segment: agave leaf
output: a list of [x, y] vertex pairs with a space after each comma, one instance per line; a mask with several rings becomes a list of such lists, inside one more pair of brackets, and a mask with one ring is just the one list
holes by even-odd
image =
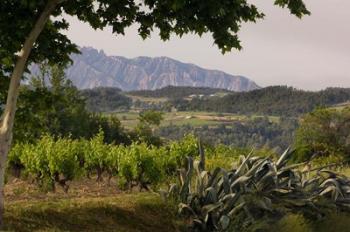
[[188, 198], [189, 205], [195, 213], [196, 212], [200, 212], [202, 207], [202, 204], [200, 198], [196, 195], [192, 195], [192, 196], [189, 200]]
[[200, 171], [204, 171], [205, 169], [205, 156], [204, 149], [200, 140], [198, 142], [198, 146], [200, 158], [200, 161], [198, 166]]
[[304, 163], [299, 163], [290, 165], [282, 168], [278, 171], [281, 172], [288, 170], [292, 170], [300, 167], [305, 165], [306, 164], [308, 163], [306, 162], [302, 162]]
[[254, 176], [256, 180], [259, 180], [271, 170], [271, 162], [268, 160], [266, 160], [258, 169], [255, 173]]
[[287, 194], [293, 191], [289, 189], [277, 188], [278, 189], [274, 189], [273, 192], [275, 192], [283, 194]]
[[181, 201], [185, 203], [188, 197], [189, 192], [190, 194], [191, 185], [190, 187], [192, 175], [193, 169], [193, 161], [192, 157], [187, 157], [187, 170], [186, 175], [182, 178], [184, 178], [183, 183], [181, 187], [180, 193]]
[[180, 203], [178, 207], [179, 209], [179, 211], [178, 211], [180, 215], [189, 214], [193, 216], [196, 216], [196, 214], [189, 205], [182, 203]]
[[205, 190], [205, 204], [212, 204], [217, 202], [218, 200], [216, 189], [212, 187], [210, 187]]
[[210, 177], [208, 182], [208, 186], [214, 187], [212, 186], [216, 185], [218, 178], [218, 177], [222, 170], [221, 168], [217, 167], [213, 172], [213, 173]]
[[226, 196], [225, 195], [225, 199], [221, 199], [221, 203], [222, 201], [224, 204], [224, 205], [220, 212], [222, 213], [220, 214], [227, 214], [234, 208], [236, 203], [237, 203], [240, 198], [241, 194], [240, 193], [236, 193], [234, 194], [230, 194]]
[[187, 156], [187, 166], [188, 164], [187, 169], [187, 176], [191, 176], [192, 175], [193, 167], [193, 158], [189, 156], [188, 158]]
[[268, 158], [264, 158], [266, 159], [260, 160], [254, 164], [252, 168], [249, 170], [248, 171], [245, 175], [246, 176], [253, 176], [258, 169], [261, 168], [261, 167], [267, 159]]
[[322, 183], [321, 184], [320, 186], [321, 188], [326, 186], [329, 185], [334, 185], [335, 187], [335, 191], [333, 199], [336, 200], [340, 194], [344, 199], [344, 196], [341, 190], [341, 188], [337, 180], [333, 179], [328, 179]]
[[320, 179], [320, 177], [313, 177], [315, 178], [304, 180], [302, 182], [301, 187], [304, 188], [308, 187], [313, 185], [318, 186], [318, 182]]
[[273, 181], [272, 183], [268, 183], [269, 185], [273, 184], [277, 186], [277, 183], [275, 178], [274, 178], [276, 175], [277, 174], [273, 171], [269, 171], [266, 175], [261, 178], [257, 183], [259, 185], [266, 185], [266, 181], [267, 181], [271, 182], [271, 178]]
[[323, 190], [318, 194], [321, 196], [323, 196], [334, 191], [336, 191], [336, 187], [332, 185], [329, 186]]
[[235, 175], [239, 175], [243, 169], [243, 168], [248, 161], [251, 156], [252, 156], [253, 152], [252, 150], [247, 156], [248, 157], [244, 157], [243, 155], [244, 159], [238, 168], [235, 173]]
[[332, 198], [334, 201], [338, 201], [337, 200], [340, 194], [338, 190], [336, 188], [336, 190], [332, 192]]
[[302, 207], [307, 205], [309, 201], [310, 200], [304, 199], [298, 199], [294, 198], [296, 199], [284, 199], [284, 202], [288, 203], [295, 206]]
[[180, 185], [183, 186], [185, 182], [187, 171], [183, 168], [182, 168], [178, 170], [179, 174], [179, 177]]
[[222, 185], [225, 195], [230, 194], [231, 192], [230, 184], [228, 176], [226, 171], [221, 172], [223, 173], [222, 180]]
[[290, 148], [287, 148], [283, 154], [281, 156], [276, 163], [277, 169], [279, 169], [285, 164], [287, 159], [289, 158], [292, 153], [291, 151], [290, 153]]
[[168, 193], [169, 195], [174, 194], [178, 194], [179, 190], [179, 189], [177, 184], [171, 184], [169, 188]]
[[230, 224], [230, 218], [228, 216], [224, 215], [222, 216], [221, 217], [219, 223], [222, 230], [224, 230], [228, 229], [228, 228]]
[[251, 176], [241, 176], [233, 182], [230, 187], [231, 187], [231, 191], [232, 190], [239, 184], [246, 184], [248, 180], [249, 181], [251, 178]]
[[202, 171], [200, 167], [200, 161], [196, 160], [195, 160], [193, 165], [194, 167], [195, 172], [196, 170], [197, 175], [201, 175], [200, 174]]
[[213, 204], [204, 205], [206, 206], [202, 207], [201, 214], [203, 218], [205, 218], [209, 215], [208, 214], [214, 211], [219, 210], [220, 206], [221, 208], [223, 204], [222, 202], [217, 202]]
[[206, 187], [208, 184], [208, 178], [209, 180], [208, 172], [206, 171], [202, 171], [199, 177], [197, 177], [197, 195], [198, 193], [201, 197], [202, 196], [204, 195], [204, 191]]
[[224, 203], [233, 199], [240, 194], [238, 193], [230, 193], [232, 194], [228, 194], [223, 197], [218, 201], [220, 201]]
[[341, 185], [341, 189], [343, 193], [348, 194], [350, 193], [350, 186], [348, 185]]
[[233, 216], [241, 210], [246, 204], [247, 203], [243, 202], [241, 203], [232, 209], [228, 214], [228, 215], [232, 220], [233, 218]]
[[272, 210], [266, 203], [263, 199], [260, 199], [256, 201], [256, 205], [262, 209], [266, 210], [267, 211], [272, 211]]
[[206, 227], [205, 223], [204, 223], [199, 219], [193, 219], [193, 223], [194, 231], [205, 231], [207, 230]]

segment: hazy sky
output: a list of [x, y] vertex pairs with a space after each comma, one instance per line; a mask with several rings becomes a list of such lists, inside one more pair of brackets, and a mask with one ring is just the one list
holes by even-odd
[[223, 56], [214, 44], [209, 34], [200, 38], [194, 35], [188, 35], [181, 38], [174, 37], [169, 41], [163, 43], [155, 32], [151, 38], [144, 41], [137, 35], [137, 31], [135, 27], [128, 29], [125, 36], [113, 36], [110, 30], [100, 31], [95, 31], [88, 26], [70, 17], [71, 27], [67, 33], [72, 41], [81, 46], [91, 46], [98, 49], [102, 49], [109, 55], [125, 56], [129, 58], [140, 56], [167, 56], [188, 63], [193, 63], [205, 68], [221, 70], [231, 74], [242, 75], [251, 79], [261, 86], [278, 85], [289, 85], [299, 88], [317, 90], [330, 86], [339, 87], [350, 87], [350, 0], [304, 0], [312, 14], [300, 20], [290, 15], [288, 11], [273, 6], [273, 0], [254, 0], [265, 13], [267, 17], [256, 24], [245, 24], [242, 28], [240, 35], [243, 47], [243, 51], [234, 51]]

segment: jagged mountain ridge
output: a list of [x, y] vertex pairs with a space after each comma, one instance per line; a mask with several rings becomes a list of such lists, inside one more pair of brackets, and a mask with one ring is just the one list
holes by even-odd
[[220, 71], [204, 69], [192, 64], [186, 64], [167, 57], [159, 57], [155, 58], [145, 57], [138, 57], [133, 59], [129, 59], [118, 56], [108, 56], [103, 52], [90, 47], [83, 47], [80, 54], [75, 54], [71, 56], [74, 64], [66, 70], [67, 77], [80, 89], [87, 89], [104, 86], [105, 87], [116, 87], [125, 91], [136, 90], [150, 90], [159, 89], [168, 86], [181, 86], [204, 87], [227, 89], [234, 91], [247, 91], [259, 88], [255, 83], [247, 78], [240, 76], [233, 76]]

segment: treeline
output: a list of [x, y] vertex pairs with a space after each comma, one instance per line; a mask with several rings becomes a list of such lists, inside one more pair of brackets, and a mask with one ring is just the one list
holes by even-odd
[[132, 105], [132, 99], [124, 95], [121, 90], [117, 88], [105, 87], [99, 87], [92, 89], [86, 89], [81, 91], [82, 96], [86, 99], [86, 106], [89, 111], [94, 112], [112, 112], [118, 110], [129, 110]]
[[286, 118], [282, 117], [278, 122], [273, 122], [266, 117], [261, 117], [243, 121], [238, 121], [231, 123], [222, 124], [217, 126], [210, 126], [206, 125], [199, 127], [189, 125], [177, 126], [172, 125], [159, 128], [157, 132], [159, 136], [163, 137], [170, 140], [177, 140], [183, 138], [183, 136], [189, 133], [193, 133], [207, 144], [214, 146], [221, 144], [228, 145], [233, 147], [262, 148], [274, 149], [278, 152], [281, 152], [294, 143], [295, 132], [298, 126], [298, 120], [293, 118]]
[[21, 86], [20, 93], [20, 97], [18, 101], [14, 129], [14, 143], [27, 142], [34, 142], [44, 134], [49, 134], [53, 136], [66, 137], [70, 137], [74, 139], [84, 138], [88, 139], [94, 136], [100, 129], [104, 130], [106, 142], [113, 143], [131, 144], [131, 139], [127, 132], [123, 129], [119, 120], [115, 117], [105, 117], [102, 115], [92, 113], [87, 110], [85, 100], [80, 94], [79, 90], [65, 77], [63, 68], [56, 66], [47, 66], [43, 75], [32, 77], [29, 84]]
[[[154, 109], [164, 111], [168, 111], [174, 108], [180, 111], [201, 111], [231, 113], [246, 115], [260, 115], [291, 116], [298, 116], [312, 111], [318, 107], [325, 107], [345, 102], [350, 100], [350, 89], [346, 88], [328, 88], [324, 90], [315, 92], [300, 90], [291, 87], [283, 86], [276, 86], [255, 90], [248, 92], [232, 92], [224, 90], [195, 87], [179, 87], [170, 86], [156, 90], [150, 90], [134, 91], [125, 93], [116, 88], [100, 88], [82, 91], [82, 95], [86, 98], [88, 109], [93, 112], [109, 112], [117, 110], [126, 110], [132, 107], [139, 109]], [[167, 98], [167, 102], [148, 102], [140, 100], [134, 101], [126, 95], [130, 95], [157, 98]], [[188, 99], [190, 95], [202, 96]], [[225, 93], [224, 95], [216, 93]]]
[[219, 93], [231, 93], [231, 91], [223, 89], [218, 89], [206, 87], [199, 87], [179, 86], [168, 86], [163, 88], [154, 90], [143, 90], [133, 91], [127, 92], [127, 94], [135, 96], [145, 97], [158, 98], [165, 98], [172, 99], [185, 98], [191, 95], [209, 95]]
[[179, 109], [186, 111], [198, 111], [221, 112], [250, 115], [256, 114], [261, 115], [290, 116], [298, 116], [312, 111], [318, 107], [329, 106], [340, 103], [345, 102], [350, 100], [350, 89], [346, 88], [328, 88], [324, 90], [316, 92], [306, 91], [284, 86], [274, 86], [248, 92], [238, 93], [234, 93], [221, 97], [203, 98], [205, 99], [195, 98], [191, 101], [185, 101], [177, 102]]

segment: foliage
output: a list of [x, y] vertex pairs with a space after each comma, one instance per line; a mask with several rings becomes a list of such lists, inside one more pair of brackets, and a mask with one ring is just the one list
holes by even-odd
[[91, 170], [96, 170], [97, 174], [97, 181], [102, 181], [102, 173], [104, 172], [107, 165], [106, 163], [109, 152], [108, 153], [109, 147], [104, 142], [104, 134], [102, 130], [100, 130], [99, 133], [94, 136], [90, 141], [85, 144], [85, 148], [83, 149], [84, 153], [84, 168], [89, 172], [93, 171]]
[[116, 177], [119, 182], [119, 186], [128, 189], [138, 186], [140, 190], [144, 189], [149, 190], [149, 187], [155, 188], [167, 178], [175, 175], [177, 168], [183, 163], [183, 159], [189, 155], [196, 155], [197, 145], [197, 141], [193, 136], [189, 136], [184, 140], [178, 142], [174, 142], [168, 147], [161, 147], [159, 148], [142, 143], [133, 143], [129, 146], [119, 145], [114, 145], [105, 143], [104, 132], [100, 129], [99, 133], [89, 140], [84, 139], [78, 140], [74, 140], [70, 138], [56, 138], [52, 136], [46, 135], [32, 144], [26, 143], [19, 143], [14, 146], [10, 153], [8, 161], [8, 168], [17, 178], [24, 174], [30, 178], [34, 178], [39, 185], [42, 186], [48, 183], [51, 190], [55, 190], [55, 183], [60, 185], [68, 192], [68, 182], [79, 177], [84, 173], [90, 177], [92, 173], [97, 175], [97, 181], [103, 181], [103, 175], [108, 173], [108, 183], [110, 183], [111, 178]]
[[87, 109], [91, 112], [111, 112], [119, 110], [127, 110], [131, 107], [132, 101], [129, 97], [125, 96], [120, 89], [108, 87], [98, 87], [98, 88], [82, 90], [81, 92], [82, 96], [86, 99], [86, 105]]
[[321, 159], [328, 157], [333, 158], [334, 161], [339, 160], [349, 162], [350, 146], [350, 138], [349, 134], [350, 126], [350, 108], [336, 109], [325, 109], [320, 108], [304, 116], [297, 131], [295, 146], [298, 152], [297, 160], [308, 160], [315, 157], [319, 157]]
[[180, 109], [184, 111], [198, 111], [221, 112], [249, 115], [285, 116], [284, 117], [298, 116], [302, 114], [308, 113], [320, 106], [330, 106], [336, 104], [345, 102], [350, 100], [350, 89], [342, 88], [328, 88], [324, 90], [316, 92], [298, 90], [291, 87], [281, 86], [273, 86], [247, 92], [239, 93], [233, 93], [220, 97], [195, 98], [190, 101], [177, 102], [177, 109]]
[[228, 146], [239, 147], [245, 148], [246, 147], [259, 149], [264, 148], [274, 149], [279, 152], [285, 150], [288, 146], [294, 142], [294, 135], [298, 125], [298, 119], [281, 117], [278, 121], [272, 121], [267, 117], [252, 117], [247, 119], [230, 122], [224, 122], [217, 126], [210, 126], [205, 125], [200, 127], [192, 125], [184, 125], [182, 126], [172, 125], [160, 127], [155, 133], [162, 137], [171, 140], [181, 139], [185, 133], [193, 133], [204, 142], [213, 146], [216, 146], [220, 144], [224, 144]]
[[288, 161], [295, 152], [287, 150], [281, 155], [277, 161], [273, 161], [270, 157], [252, 157], [252, 152], [247, 156], [242, 156], [237, 166], [228, 170], [217, 168], [211, 172], [205, 171], [205, 164], [204, 151], [200, 149], [200, 160], [196, 161], [188, 156], [186, 167], [179, 171], [180, 185], [172, 184], [168, 191], [160, 192], [164, 199], [170, 198], [179, 200], [179, 213], [186, 216], [191, 222], [191, 231], [255, 231], [261, 229], [266, 221], [272, 223], [279, 220], [289, 213], [299, 213], [308, 218], [317, 218], [322, 216], [327, 209], [336, 208], [342, 210], [349, 210], [350, 195], [348, 191], [350, 187], [350, 180], [346, 177], [322, 168], [315, 169], [316, 173], [310, 177], [297, 169], [304, 164], [295, 164], [289, 165]]
[[19, 168], [24, 169], [25, 173], [34, 177], [38, 184], [41, 186], [48, 182], [53, 190], [55, 189], [55, 183], [61, 185], [65, 191], [68, 191], [68, 186], [67, 182], [72, 180], [81, 174], [81, 169], [79, 163], [80, 147], [78, 142], [70, 139], [59, 139], [55, 141], [53, 137], [45, 135], [35, 144], [16, 144], [10, 153], [8, 162], [10, 168]]
[[[350, 100], [350, 90], [346, 88], [328, 88], [324, 90], [314, 92], [295, 89], [290, 87], [282, 86], [276, 86], [268, 87], [247, 92], [233, 92], [217, 89], [189, 87], [178, 87], [170, 86], [162, 89], [154, 90], [146, 90], [127, 92], [128, 95], [144, 97], [151, 97], [157, 99], [167, 98], [167, 101], [149, 102], [139, 99], [133, 102], [133, 106], [142, 109], [153, 109], [165, 111], [169, 111], [173, 107], [180, 111], [203, 111], [240, 114], [245, 115], [261, 115], [291, 117], [296, 117], [312, 111], [321, 106], [331, 106], [337, 104], [343, 103]], [[113, 98], [115, 94], [123, 95], [118, 89], [104, 92], [108, 95], [101, 98], [108, 99]], [[203, 96], [189, 98], [190, 95]], [[114, 104], [111, 100], [108, 105]], [[119, 97], [116, 101], [119, 102]]]
[[141, 112], [140, 111], [139, 118], [140, 123], [143, 123], [151, 126], [152, 125], [159, 126], [162, 120], [163, 120], [163, 116], [162, 112], [158, 112], [153, 110], [150, 110]]
[[78, 90], [74, 87], [70, 81], [64, 77], [63, 67], [43, 65], [41, 69], [42, 74], [31, 79], [31, 85], [22, 87], [21, 92], [21, 96], [18, 103], [18, 108], [15, 120], [19, 123], [15, 123], [14, 134], [15, 140], [19, 142], [32, 142], [43, 134], [48, 133], [57, 136], [71, 136], [75, 138], [83, 137], [87, 137], [87, 128], [89, 127], [91, 115], [85, 109], [85, 102], [79, 95]]
[[[61, 1], [54, 11], [53, 16], [45, 26], [34, 46], [28, 63], [34, 62], [39, 63], [47, 59], [52, 63], [63, 64], [70, 61], [69, 54], [73, 52], [78, 52], [77, 48], [62, 31], [69, 28], [69, 23], [62, 17], [57, 17], [65, 14], [77, 17], [80, 21], [88, 23], [93, 29], [102, 29], [110, 25], [114, 34], [124, 34], [125, 28], [137, 23], [139, 35], [143, 38], [148, 38], [155, 27], [159, 29], [159, 36], [164, 40], [168, 40], [172, 33], [181, 36], [191, 32], [201, 35], [209, 32], [213, 37], [215, 43], [224, 53], [234, 48], [241, 49], [240, 41], [237, 34], [243, 22], [254, 22], [263, 17], [263, 13], [259, 12], [256, 6], [244, 1], [233, 1], [223, 0], [212, 2], [184, 1], [117, 1], [109, 0], [107, 1]], [[17, 52], [21, 50], [22, 45], [48, 1], [34, 0], [30, 1], [14, 0], [1, 1], [0, 8], [1, 19], [0, 24], [1, 31], [0, 44], [0, 53], [1, 61], [0, 69], [1, 77], [6, 75], [13, 68]], [[275, 0], [275, 5], [289, 8], [291, 13], [299, 17], [309, 13], [302, 1]]]
[[160, 160], [160, 155], [156, 149], [148, 148], [146, 144], [132, 144], [126, 151], [125, 155], [120, 158], [120, 176], [125, 178], [125, 183], [129, 189], [135, 186], [140, 186], [140, 191], [144, 189], [148, 190], [148, 185], [153, 184], [151, 185], [155, 186], [160, 183], [163, 178], [163, 172]]
[[34, 142], [46, 133], [56, 136], [63, 137], [70, 137], [75, 139], [82, 138], [90, 138], [98, 133], [99, 128], [102, 128], [105, 134], [105, 140], [109, 143], [121, 143], [128, 144], [131, 142], [121, 125], [117, 117], [104, 117], [101, 115], [89, 113], [86, 109], [85, 100], [81, 97], [79, 92], [65, 76], [63, 67], [55, 65], [52, 66], [45, 63], [40, 66], [40, 74], [30, 78], [30, 85], [21, 87], [21, 95], [19, 99], [14, 130], [14, 134], [15, 142]]
[[158, 111], [152, 110], [148, 110], [146, 111], [140, 112], [138, 119], [139, 121], [134, 131], [136, 135], [136, 136], [140, 141], [148, 143], [148, 144], [153, 145], [159, 146], [163, 143], [162, 142], [159, 137], [154, 135], [153, 131], [154, 131], [155, 127], [158, 127], [163, 119], [163, 113]]

